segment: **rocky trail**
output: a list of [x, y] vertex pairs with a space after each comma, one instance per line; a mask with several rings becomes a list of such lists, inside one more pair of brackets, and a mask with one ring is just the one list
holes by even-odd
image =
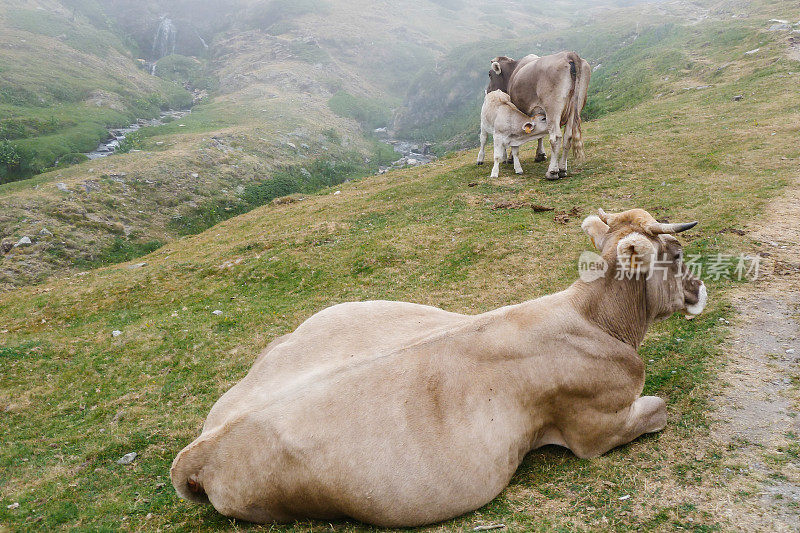
[[734, 498], [725, 513], [732, 523], [743, 530], [780, 531], [800, 531], [800, 416], [800, 250], [800, 176], [796, 176], [783, 195], [770, 203], [764, 219], [752, 223], [748, 233], [760, 246], [762, 261], [758, 280], [747, 283], [733, 293], [733, 305], [737, 313], [731, 327], [732, 335], [727, 351], [727, 363], [720, 375], [721, 392], [713, 401], [711, 437], [733, 454], [728, 461], [743, 464], [756, 488], [736, 487], [737, 491], [750, 494], [740, 498]]

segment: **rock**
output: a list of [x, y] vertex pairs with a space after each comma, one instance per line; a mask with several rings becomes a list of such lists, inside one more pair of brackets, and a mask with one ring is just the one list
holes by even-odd
[[113, 337], [117, 337], [121, 335], [122, 335], [122, 331], [118, 330], [114, 330], [111, 332], [112, 336]]
[[135, 452], [131, 452], [127, 454], [126, 454], [116, 461], [117, 464], [123, 465], [127, 465], [131, 464], [137, 457], [139, 455]]
[[761, 49], [759, 48], [755, 48], [757, 49], [750, 50], [745, 52], [745, 55], [751, 55], [756, 53]]
[[342, 191], [338, 190], [333, 193], [334, 195], [338, 195], [342, 193], [340, 192]]
[[58, 182], [57, 184], [56, 182], [56, 188], [60, 191], [69, 193], [70, 191], [66, 184], [62, 182]]
[[793, 354], [795, 353], [795, 349], [791, 348], [790, 349], [786, 349], [785, 352], [787, 354]]
[[779, 31], [790, 30], [793, 28], [787, 23], [776, 23], [778, 24], [774, 24], [769, 27], [768, 31]]
[[213, 316], [214, 315], [219, 316], [223, 315], [223, 311], [219, 310], [216, 310], [212, 311]]
[[592, 68], [592, 72], [594, 72], [601, 68], [603, 66], [601, 62], [594, 67]]
[[293, 149], [297, 149], [297, 147], [294, 143], [286, 141], [286, 145]]
[[4, 254], [9, 252], [14, 246], [15, 245], [14, 241], [7, 239], [6, 239], [1, 242], [0, 243], [0, 252], [1, 250]]
[[629, 493], [618, 498], [619, 501], [623, 501], [628, 499], [632, 496], [630, 496]]
[[411, 165], [415, 165], [418, 164], [418, 160], [413, 158], [409, 158], [407, 161], [407, 164]]
[[146, 262], [143, 262], [134, 264], [128, 266], [128, 269], [132, 269], [130, 270], [141, 268], [147, 265], [147, 263]]
[[199, 173], [191, 173], [190, 177], [197, 179], [195, 178], [199, 178]]
[[302, 145], [301, 143], [301, 148], [306, 149], [306, 150], [310, 149], [310, 146], [307, 144], [303, 143]]
[[743, 95], [739, 94], [741, 95], [736, 95], [732, 97], [732, 100], [735, 101], [741, 101], [743, 99]]
[[13, 246], [18, 247], [27, 246], [32, 245], [32, 242], [30, 238], [26, 236], [24, 236]]
[[39, 235], [43, 237], [52, 237], [53, 235], [54, 234], [47, 229], [48, 228], [44, 228], [39, 231]]
[[19, 508], [20, 505], [19, 502], [15, 502], [7, 506], [7, 509], [12, 510]]

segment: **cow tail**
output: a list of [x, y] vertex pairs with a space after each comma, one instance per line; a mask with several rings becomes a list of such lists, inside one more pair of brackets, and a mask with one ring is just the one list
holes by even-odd
[[580, 90], [583, 73], [581, 67], [582, 59], [574, 52], [569, 52], [569, 60], [570, 72], [572, 80], [572, 87], [567, 122], [567, 126], [571, 131], [571, 147], [574, 155], [579, 162], [585, 160], [585, 155], [582, 137], [581, 119], [580, 115], [584, 104], [582, 91]]
[[210, 449], [213, 445], [212, 441], [203, 435], [181, 451], [174, 460], [170, 472], [170, 477], [177, 494], [184, 499], [201, 503], [210, 503], [203, 484], [202, 475], [203, 468], [206, 464]]

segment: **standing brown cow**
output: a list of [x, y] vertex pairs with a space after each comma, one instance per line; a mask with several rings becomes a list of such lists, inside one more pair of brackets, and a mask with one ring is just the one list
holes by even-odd
[[[513, 103], [523, 112], [531, 116], [543, 110], [546, 114], [552, 152], [550, 165], [545, 176], [548, 180], [566, 177], [568, 151], [571, 147], [578, 160], [584, 158], [580, 114], [586, 102], [591, 70], [588, 62], [579, 57], [576, 52], [563, 52], [542, 57], [533, 54], [528, 55], [517, 61], [503, 55], [492, 60], [489, 74], [490, 82], [486, 92], [501, 90], [509, 94]], [[536, 161], [545, 160], [541, 139], [537, 151]]]

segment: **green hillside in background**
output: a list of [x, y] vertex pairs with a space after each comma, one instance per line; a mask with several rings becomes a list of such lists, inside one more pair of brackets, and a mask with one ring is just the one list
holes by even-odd
[[113, 26], [102, 19], [89, 19], [78, 10], [69, 8], [70, 2], [30, 2], [6, 0], [0, 9], [0, 183], [29, 177], [57, 164], [78, 162], [86, 159], [81, 154], [92, 150], [108, 135], [107, 128], [126, 126], [138, 118], [149, 118], [158, 114], [161, 109], [186, 107], [191, 104], [191, 95], [181, 87], [150, 75], [134, 59], [123, 38], [113, 32]]

